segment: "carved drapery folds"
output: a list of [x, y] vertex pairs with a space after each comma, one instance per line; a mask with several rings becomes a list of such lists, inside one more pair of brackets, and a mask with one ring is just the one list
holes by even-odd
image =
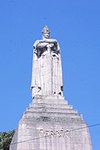
[[42, 95], [52, 96], [50, 95], [63, 95], [63, 91], [62, 76], [62, 72], [61, 57], [59, 45], [57, 41], [58, 40], [53, 39], [49, 39], [50, 35], [50, 33], [48, 28], [47, 26], [43, 28], [42, 35], [43, 39], [41, 40], [37, 40], [34, 44], [33, 62], [32, 73], [32, 81], [31, 85], [32, 93], [32, 97], [34, 97], [39, 95], [43, 96]]

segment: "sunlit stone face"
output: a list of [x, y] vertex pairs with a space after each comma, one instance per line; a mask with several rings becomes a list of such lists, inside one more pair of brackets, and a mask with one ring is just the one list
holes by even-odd
[[50, 37], [50, 32], [48, 27], [46, 26], [45, 26], [42, 31], [42, 35], [43, 39], [49, 39]]
[[50, 37], [50, 33], [44, 33], [43, 35], [43, 39], [49, 39]]

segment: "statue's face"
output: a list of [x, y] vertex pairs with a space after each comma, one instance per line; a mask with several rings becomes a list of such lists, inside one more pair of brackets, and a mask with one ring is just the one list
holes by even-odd
[[44, 39], [49, 39], [50, 35], [49, 33], [44, 33], [43, 36]]

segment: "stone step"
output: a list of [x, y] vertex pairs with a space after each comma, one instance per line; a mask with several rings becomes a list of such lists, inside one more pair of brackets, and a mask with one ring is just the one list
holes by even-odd
[[58, 97], [45, 97], [47, 98], [43, 97], [42, 98], [34, 99], [33, 99], [31, 104], [34, 103], [32, 104], [37, 103], [39, 103], [37, 104], [41, 103], [54, 104], [58, 104], [56, 105], [61, 104], [68, 104], [67, 100], [63, 100], [65, 99], [63, 97], [59, 98], [60, 97], [56, 98]]
[[73, 109], [67, 108], [63, 108], [55, 107], [57, 108], [53, 107], [48, 107], [50, 108], [46, 107], [30, 107], [25, 111], [28, 111], [35, 112], [33, 111], [38, 112], [47, 112], [48, 114], [48, 112], [61, 113], [59, 112], [64, 113], [77, 113], [77, 111]]
[[34, 107], [40, 107], [53, 108], [62, 108], [73, 109], [73, 106], [71, 106], [67, 104], [55, 104], [41, 103], [31, 103], [29, 106], [29, 108]]
[[44, 112], [30, 111], [26, 111], [25, 113], [24, 111], [23, 118], [25, 116], [30, 118], [33, 117], [45, 116], [48, 117], [48, 116], [51, 117], [63, 117], [74, 118], [78, 117], [76, 118], [80, 118], [81, 115], [77, 113], [72, 113], [58, 112]]

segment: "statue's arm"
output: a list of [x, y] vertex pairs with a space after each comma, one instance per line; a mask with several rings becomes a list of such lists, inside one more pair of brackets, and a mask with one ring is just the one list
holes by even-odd
[[57, 54], [58, 53], [60, 52], [60, 48], [58, 43], [57, 40], [53, 39], [47, 39], [45, 40], [38, 40], [34, 43], [33, 48], [34, 46], [34, 53], [36, 53], [37, 54], [39, 50], [40, 52], [42, 48], [47, 48], [47, 46], [51, 45], [52, 48], [54, 46]]

